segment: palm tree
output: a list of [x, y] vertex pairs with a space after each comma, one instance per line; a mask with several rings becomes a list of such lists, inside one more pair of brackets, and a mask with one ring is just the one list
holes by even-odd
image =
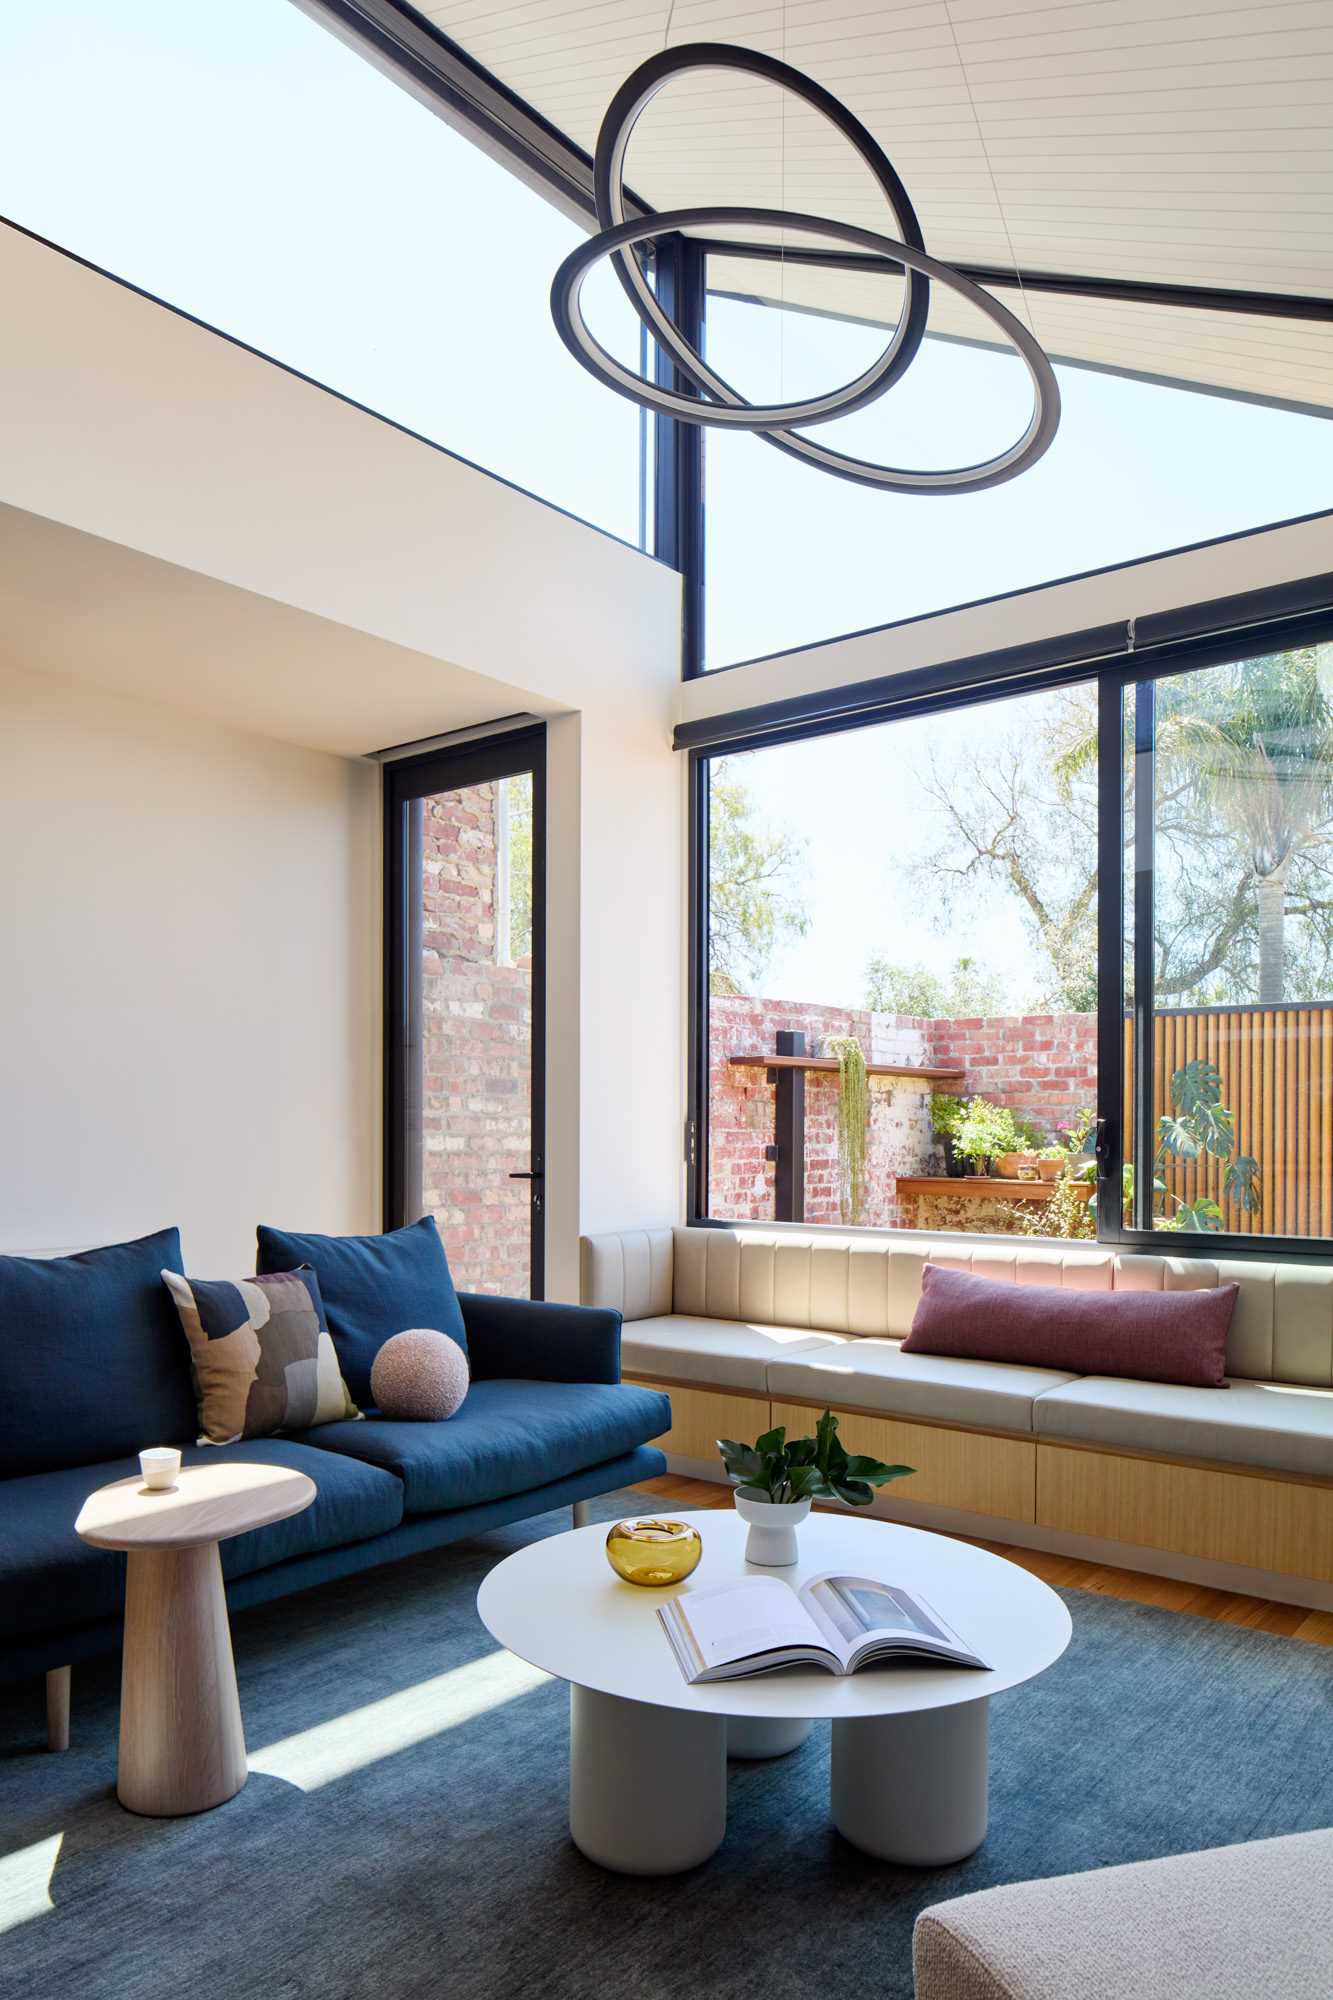
[[[1258, 999], [1261, 1005], [1281, 1002], [1285, 996], [1285, 941], [1289, 879], [1294, 862], [1333, 841], [1333, 645], [1302, 647], [1163, 680], [1158, 685], [1155, 740], [1157, 768], [1171, 774], [1159, 789], [1219, 820], [1242, 847], [1246, 877], [1237, 884], [1231, 918], [1220, 928], [1212, 965], [1241, 926], [1249, 888], [1253, 890], [1258, 946]], [[1054, 765], [1056, 779], [1066, 792], [1076, 776], [1097, 764], [1096, 730], [1080, 730], [1067, 739]]]
[[1178, 761], [1186, 787], [1203, 807], [1216, 813], [1242, 843], [1253, 879], [1258, 937], [1258, 1001], [1265, 1005], [1282, 1001], [1285, 993], [1285, 932], [1288, 877], [1299, 854], [1328, 842], [1333, 816], [1333, 709], [1325, 685], [1327, 669], [1333, 668], [1333, 648], [1312, 646], [1258, 656], [1238, 664], [1166, 682], [1159, 693], [1156, 740], [1159, 759]]

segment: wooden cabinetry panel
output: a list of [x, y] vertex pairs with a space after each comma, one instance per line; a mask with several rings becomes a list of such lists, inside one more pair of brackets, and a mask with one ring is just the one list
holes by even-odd
[[652, 1442], [662, 1450], [698, 1460], [717, 1460], [719, 1480], [725, 1477], [717, 1451], [717, 1439], [724, 1437], [750, 1442], [770, 1427], [770, 1404], [768, 1399], [628, 1377], [668, 1395], [672, 1403], [672, 1429]]
[[[889, 1463], [906, 1463], [916, 1468], [912, 1477], [895, 1483], [892, 1491], [904, 1499], [1031, 1523], [1035, 1517], [1035, 1439], [1001, 1437], [870, 1415], [863, 1411], [837, 1411], [840, 1438], [849, 1452], [869, 1454]], [[811, 1433], [818, 1414], [813, 1407], [773, 1402], [771, 1423], [785, 1425], [790, 1433]]]
[[1036, 1520], [1039, 1525], [1124, 1543], [1266, 1570], [1273, 1573], [1333, 1581], [1333, 1488], [1178, 1463], [1044, 1444], [1038, 1446]]

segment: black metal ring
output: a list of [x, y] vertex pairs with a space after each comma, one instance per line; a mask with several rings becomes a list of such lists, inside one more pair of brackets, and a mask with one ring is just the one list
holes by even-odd
[[[865, 126], [826, 89], [787, 64], [760, 52], [724, 43], [693, 43], [657, 53], [634, 70], [613, 96], [600, 126], [594, 160], [593, 203], [603, 232], [624, 223], [624, 158], [636, 124], [650, 100], [673, 78], [694, 69], [731, 69], [776, 85], [807, 103], [846, 139], [879, 185], [894, 218], [897, 238], [924, 253], [924, 238], [908, 193], [886, 154]], [[734, 415], [713, 418], [720, 427], [759, 429], [754, 419], [762, 414], [765, 429], [823, 422], [861, 408], [885, 392], [909, 367], [924, 337], [929, 308], [929, 279], [908, 269], [898, 322], [888, 346], [870, 367], [843, 388], [783, 405], [753, 406], [715, 371], [684, 338], [661, 307], [635, 259], [623, 250], [613, 256], [615, 270], [637, 316], [684, 377]]]
[[958, 293], [991, 319], [1014, 346], [1028, 371], [1034, 390], [1034, 412], [1022, 437], [1008, 450], [978, 464], [944, 470], [916, 470], [883, 466], [834, 451], [785, 430], [782, 416], [747, 407], [748, 428], [768, 435], [770, 441], [837, 475], [884, 490], [921, 493], [978, 491], [1007, 481], [1028, 468], [1048, 449], [1058, 426], [1061, 398], [1052, 366], [1034, 336], [1000, 302], [950, 266], [911, 245], [859, 227], [814, 216], [746, 207], [700, 207], [655, 213], [644, 220], [625, 222], [588, 240], [562, 261], [552, 285], [551, 309], [560, 336], [573, 356], [608, 387], [640, 405], [703, 427], [734, 421], [738, 412], [689, 397], [646, 381], [615, 360], [590, 332], [582, 314], [579, 296], [588, 271], [605, 255], [687, 228], [744, 225], [828, 237], [893, 258]]

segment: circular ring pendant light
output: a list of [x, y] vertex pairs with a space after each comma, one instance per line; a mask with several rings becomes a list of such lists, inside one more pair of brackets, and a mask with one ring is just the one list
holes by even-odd
[[[604, 385], [648, 410], [700, 426], [748, 430], [823, 471], [880, 490], [910, 493], [972, 492], [1013, 479], [1046, 452], [1059, 423], [1060, 401], [1054, 371], [1036, 339], [1006, 307], [949, 265], [928, 255], [914, 208], [891, 162], [861, 122], [822, 87], [781, 61], [732, 45], [700, 43], [661, 52], [637, 68], [615, 94], [601, 124], [594, 161], [594, 199], [600, 232], [562, 261], [552, 285], [551, 308], [559, 335], [575, 358]], [[904, 289], [899, 317], [883, 353], [853, 381], [818, 396], [771, 405], [752, 405], [705, 361], [665, 312], [633, 251], [665, 234], [720, 225], [780, 230], [830, 239], [892, 259], [904, 268]], [[746, 206], [694, 207], [656, 213], [640, 221], [625, 218], [624, 160], [636, 124], [647, 104], [672, 77], [696, 69], [731, 69], [777, 84], [819, 112], [850, 144], [878, 183], [897, 229], [895, 236], [814, 216]], [[798, 434], [795, 427], [821, 424], [866, 406], [901, 379], [915, 358], [925, 333], [931, 281], [938, 282], [973, 304], [994, 323], [1023, 359], [1033, 387], [1033, 411], [1024, 433], [1012, 446], [984, 462], [945, 470], [898, 468], [860, 459]], [[593, 337], [582, 312], [581, 291], [588, 273], [605, 255], [609, 257], [639, 321], [700, 395], [695, 398], [645, 380], [621, 364]]]

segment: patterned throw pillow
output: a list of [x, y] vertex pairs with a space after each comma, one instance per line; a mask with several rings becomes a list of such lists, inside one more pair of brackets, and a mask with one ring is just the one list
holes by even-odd
[[161, 1275], [174, 1300], [189, 1343], [202, 1442], [221, 1444], [360, 1416], [343, 1381], [314, 1271], [306, 1269], [227, 1282], [189, 1279], [165, 1269]]

